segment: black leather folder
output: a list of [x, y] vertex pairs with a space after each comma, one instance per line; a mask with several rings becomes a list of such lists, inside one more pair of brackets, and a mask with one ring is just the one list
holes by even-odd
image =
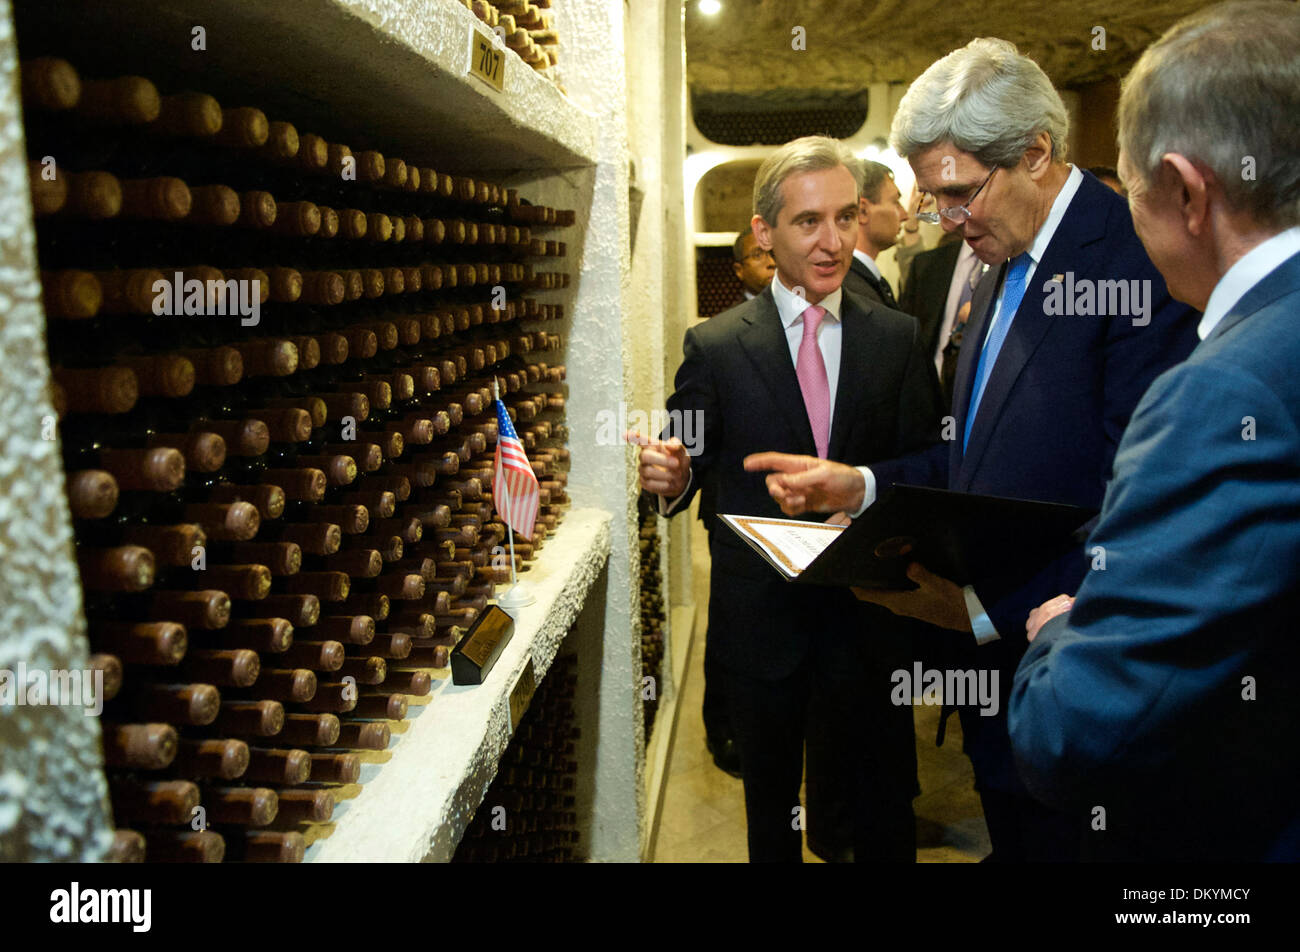
[[[797, 576], [778, 569], [790, 581], [808, 584], [902, 590], [916, 588], [906, 576], [907, 566], [914, 561], [959, 585], [974, 584], [991, 577], [1032, 572], [1086, 540], [1084, 529], [1097, 510], [1061, 504], [964, 493], [898, 484], [885, 492], [841, 533]], [[724, 518], [724, 522], [776, 567], [769, 553]]]

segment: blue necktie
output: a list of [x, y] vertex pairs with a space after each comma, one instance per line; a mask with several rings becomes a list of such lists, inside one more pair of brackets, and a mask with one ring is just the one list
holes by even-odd
[[1009, 269], [1004, 283], [1002, 301], [988, 334], [978, 362], [971, 401], [965, 425], [963, 448], [964, 454], [987, 381], [1026, 290], [1026, 278], [1032, 259], [1028, 252], [1024, 252], [1011, 260]]

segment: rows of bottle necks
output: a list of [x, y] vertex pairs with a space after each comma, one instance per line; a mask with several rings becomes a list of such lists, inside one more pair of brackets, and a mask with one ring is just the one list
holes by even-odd
[[568, 861], [580, 838], [576, 811], [577, 743], [581, 735], [573, 705], [576, 689], [576, 658], [568, 655], [557, 657], [500, 760], [496, 776], [459, 844], [454, 860], [472, 862], [529, 861]]
[[[338, 793], [359, 777], [359, 751], [385, 748], [412, 695], [419, 697], [511, 567], [492, 501], [493, 383], [499, 386], [540, 481], [540, 510], [530, 539], [516, 544], [516, 568], [531, 559], [566, 507], [562, 369], [534, 356], [560, 349], [559, 337], [518, 323], [562, 317], [561, 309], [522, 296], [522, 290], [565, 286], [568, 275], [533, 273], [523, 255], [563, 255], [563, 243], [533, 238], [529, 229], [572, 223], [573, 214], [524, 204], [507, 189], [327, 142], [250, 108], [226, 109], [202, 94], [162, 95], [140, 76], [84, 82], [65, 61], [47, 58], [23, 63], [23, 93], [55, 389], [94, 665], [105, 674], [105, 756], [118, 831], [115, 858], [299, 860], [305, 845], [300, 824], [328, 820]], [[240, 321], [221, 296], [240, 284]], [[157, 290], [171, 281], [176, 308]], [[248, 321], [249, 288], [261, 314]]]
[[[437, 412], [462, 421], [452, 441], [391, 455], [402, 442], [398, 431], [332, 444], [311, 419], [318, 396], [287, 409], [299, 419], [301, 442], [277, 441], [255, 407], [230, 420], [196, 421], [187, 435], [139, 434], [137, 449], [69, 445], [69, 458], [104, 468], [70, 471], [69, 486], [92, 651], [105, 674], [104, 732], [116, 823], [136, 830], [119, 836], [121, 850], [136, 856], [147, 842], [150, 859], [218, 859], [235, 838], [230, 856], [248, 859], [300, 859], [305, 842], [294, 826], [329, 819], [337, 786], [357, 780], [361, 760], [350, 749], [384, 749], [391, 739], [385, 720], [405, 717], [407, 696], [430, 693], [430, 669], [446, 668], [448, 652], [510, 573], [504, 530], [493, 512], [490, 446], [496, 435], [482, 388]], [[532, 558], [567, 506], [563, 426], [545, 419], [558, 411], [527, 397], [522, 389], [507, 395], [540, 482], [541, 505], [531, 541], [516, 541], [516, 569]], [[199, 806], [215, 829], [189, 830]], [[223, 459], [224, 432], [233, 451]]]
[[23, 89], [33, 210], [39, 223], [38, 243], [50, 316], [84, 320], [101, 312], [156, 314], [154, 284], [180, 270], [188, 280], [260, 280], [263, 302], [332, 305], [363, 299], [489, 285], [547, 289], [564, 285], [564, 275], [534, 272], [523, 256], [565, 256], [565, 242], [533, 236], [535, 228], [572, 225], [575, 212], [524, 203], [516, 191], [467, 176], [454, 176], [371, 150], [357, 152], [268, 117], [257, 108], [223, 108], [209, 95], [187, 92], [164, 96], [143, 76], [83, 82], [67, 61], [46, 57], [23, 62]]
[[648, 743], [652, 732], [663, 682], [663, 641], [665, 618], [660, 561], [660, 540], [657, 515], [649, 509], [642, 509], [638, 542], [640, 562], [639, 592], [643, 728], [645, 737]]
[[[139, 667], [138, 684], [106, 709], [106, 759], [112, 768], [169, 772], [187, 780], [117, 779], [113, 803], [119, 822], [144, 827], [151, 859], [215, 859], [231, 839], [211, 830], [165, 829], [170, 819], [202, 805], [215, 823], [245, 822], [253, 829], [272, 822], [282, 801], [281, 824], [328, 819], [333, 796], [298, 789], [306, 777], [327, 785], [355, 780], [360, 761], [334, 748], [387, 746], [388, 732], [372, 725], [350, 728], [349, 717], [402, 717], [406, 695], [429, 692], [428, 673], [412, 667], [444, 667], [451, 647], [509, 573], [503, 562], [504, 527], [494, 519], [490, 449], [497, 435], [486, 378], [471, 368], [476, 350], [401, 369], [357, 373], [328, 390], [296, 380], [296, 388], [223, 387], [222, 400], [197, 413], [189, 400], [149, 398], [133, 412], [76, 414], [64, 424], [64, 447], [92, 647], [115, 695], [123, 668]], [[515, 544], [522, 568], [567, 506], [562, 395], [537, 389], [563, 381], [563, 368], [517, 358], [509, 370], [506, 347], [483, 347], [484, 368], [498, 383], [540, 482], [540, 510], [531, 540]], [[299, 834], [240, 830], [232, 856], [298, 859], [306, 843]], [[192, 780], [290, 784], [292, 788], [219, 785], [201, 792]], [[136, 833], [122, 833], [124, 854], [138, 856], [146, 841]], [[448, 387], [414, 396], [415, 379]], [[187, 651], [188, 636], [203, 632], [202, 651]], [[70, 386], [71, 404], [84, 408], [86, 396]], [[351, 434], [338, 421], [349, 416], [358, 423]]]
[[541, 12], [551, 7], [551, 0], [462, 0], [458, 0], [477, 17], [500, 35], [505, 46], [515, 51], [526, 64], [539, 71], [555, 66], [558, 61], [557, 47], [559, 42], [550, 14]]

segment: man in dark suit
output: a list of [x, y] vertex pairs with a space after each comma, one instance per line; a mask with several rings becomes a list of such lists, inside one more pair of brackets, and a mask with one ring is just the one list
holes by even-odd
[[[1222, 4], [1182, 20], [1147, 50], [1125, 81], [1118, 112], [1121, 175], [1129, 188], [1135, 227], [1175, 297], [1205, 310], [1192, 356], [1157, 379], [1137, 407], [1115, 458], [1114, 477], [1087, 548], [1105, 556], [1072, 599], [1060, 595], [1030, 616], [1031, 644], [1019, 666], [1010, 700], [1010, 731], [1016, 759], [1031, 792], [1085, 823], [1087, 856], [1114, 861], [1300, 861], [1300, 752], [1291, 733], [1300, 726], [1300, 638], [1300, 375], [1300, 181], [1293, 162], [1259, 163], [1256, 177], [1243, 177], [1240, 155], [1300, 155], [1300, 61], [1300, 9], [1288, 2]], [[1197, 120], [1184, 129], [1188, 91], [1196, 88]]]
[[[976, 290], [956, 373], [952, 416], [946, 418], [945, 441], [919, 453], [857, 469], [830, 461], [762, 456], [745, 465], [782, 470], [767, 479], [774, 496], [789, 513], [827, 508], [858, 513], [893, 483], [937, 486], [959, 491], [1098, 507], [1122, 431], [1141, 394], [1159, 373], [1184, 358], [1194, 344], [1196, 313], [1172, 300], [1135, 234], [1127, 206], [1115, 193], [1063, 160], [1069, 120], [1061, 99], [1039, 67], [1004, 40], [981, 38], [937, 61], [909, 88], [896, 115], [890, 139], [915, 170], [919, 189], [934, 195], [944, 229], [959, 232], [991, 270]], [[959, 587], [915, 564], [908, 570], [918, 589], [903, 593], [860, 593], [860, 597], [941, 628], [952, 667], [987, 671], [998, 677], [999, 701], [995, 714], [967, 705], [960, 708], [966, 751], [972, 760], [996, 861], [1058, 860], [1076, 857], [1083, 828], [1030, 797], [1014, 767], [1007, 730], [1005, 697], [1026, 641], [1022, 631], [1030, 609], [1083, 577], [1088, 563], [1082, 554], [1070, 554], [1027, 577], [1004, 571], [979, 586]]]
[[945, 406], [951, 406], [957, 361], [975, 287], [987, 268], [956, 232], [949, 232], [937, 248], [919, 254], [913, 259], [911, 278], [903, 290], [899, 308], [918, 318], [925, 353], [932, 355], [940, 380]]
[[[774, 251], [777, 277], [757, 298], [689, 330], [669, 407], [674, 420], [660, 441], [629, 433], [642, 446], [639, 471], [643, 489], [659, 496], [661, 513], [680, 513], [702, 481], [715, 474], [719, 513], [779, 516], [761, 477], [743, 471], [743, 457], [767, 445], [833, 459], [885, 459], [923, 445], [936, 437], [939, 411], [935, 373], [918, 346], [916, 320], [842, 291], [855, 239], [859, 189], [849, 149], [832, 138], [807, 137], [784, 145], [763, 162], [755, 182], [753, 228], [761, 247]], [[809, 746], [808, 789], [850, 783], [844, 795], [853, 805], [855, 858], [915, 861], [915, 835], [911, 804], [916, 755], [910, 712], [888, 704], [889, 673], [903, 663], [906, 645], [886, 613], [857, 603], [846, 591], [815, 592], [783, 583], [737, 535], [721, 529], [711, 535], [710, 646], [726, 675], [725, 688], [743, 769], [750, 860], [800, 862], [803, 815], [799, 794], [806, 737], [829, 732], [841, 739], [834, 766], [820, 762], [828, 748]], [[694, 414], [704, 433], [698, 453], [689, 456], [677, 435], [684, 414]], [[809, 810], [810, 841], [818, 817]]]
[[893, 179], [893, 173], [886, 165], [870, 160], [859, 160], [863, 191], [859, 205], [858, 230], [849, 271], [842, 284], [846, 290], [891, 309], [898, 309], [899, 305], [888, 282], [881, 273], [875, 261], [878, 256], [897, 242], [902, 224], [909, 217], [901, 202], [901, 194]]

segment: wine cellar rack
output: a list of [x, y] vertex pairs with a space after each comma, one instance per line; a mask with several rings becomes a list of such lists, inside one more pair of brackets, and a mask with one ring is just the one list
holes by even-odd
[[[514, 548], [522, 570], [568, 507], [562, 395], [563, 368], [537, 359], [560, 348], [560, 336], [519, 324], [560, 319], [561, 308], [525, 295], [568, 284], [565, 272], [534, 270], [531, 258], [563, 257], [565, 244], [532, 231], [572, 225], [574, 213], [521, 203], [513, 190], [323, 140], [249, 106], [225, 109], [212, 97], [189, 91], [163, 95], [143, 76], [84, 80], [67, 60], [46, 56], [23, 62], [31, 182], [50, 347], [94, 667], [104, 672], [104, 737], [119, 859], [300, 861], [308, 841], [300, 827], [332, 819], [335, 798], [361, 777], [359, 751], [387, 749], [412, 696], [426, 696], [456, 643], [511, 573], [493, 503], [491, 449], [498, 438], [491, 384], [499, 385], [541, 484], [538, 522]], [[214, 317], [212, 297], [229, 279], [242, 284], [236, 322], [233, 291]]]
[[666, 625], [666, 615], [662, 581], [661, 557], [658, 518], [654, 512], [642, 510], [639, 541], [641, 570], [640, 585], [641, 656], [642, 694], [645, 738], [650, 739], [655, 721], [661, 687], [664, 683], [664, 633]]
[[[628, 453], [597, 448], [586, 420], [620, 398], [647, 402], [617, 370], [640, 353], [653, 298], [627, 294], [626, 113], [604, 110], [609, 83], [624, 84], [623, 12], [595, 0], [489, 5], [447, 0], [143, 0], [0, 3], [0, 104], [11, 111], [0, 159], [9, 173], [7, 264], [0, 286], [15, 302], [4, 329], [6, 347], [30, 376], [0, 373], [0, 393], [30, 408], [4, 442], [29, 465], [0, 477], [0, 499], [28, 510], [8, 525], [40, 544], [25, 564], [0, 551], [12, 635], [0, 640], [0, 668], [36, 658], [51, 669], [97, 667], [118, 692], [99, 719], [53, 709], [23, 711], [0, 767], [0, 809], [18, 808], [18, 822], [0, 835], [0, 857], [140, 858], [140, 837], [112, 837], [113, 827], [143, 832], [147, 859], [216, 859], [220, 835], [226, 860], [450, 860], [512, 737], [508, 700], [531, 666], [541, 687], [564, 634], [577, 623], [582, 665], [598, 664], [603, 645], [636, 640], [636, 522], [612, 515], [630, 504]], [[492, 510], [490, 384], [495, 379], [546, 485], [540, 546], [516, 535], [519, 577], [536, 597], [483, 686], [451, 685], [442, 656], [510, 567]], [[618, 658], [577, 705], [594, 756], [585, 757], [576, 811], [584, 837], [575, 858], [635, 859], [643, 808], [634, 789], [643, 757], [638, 668]], [[514, 6], [555, 19], [525, 26], [538, 47], [554, 47], [545, 29], [573, 42], [556, 65], [529, 62], [509, 46], [503, 83], [493, 89], [470, 71], [469, 48]], [[405, 719], [305, 708], [309, 677], [318, 687], [357, 678], [357, 703], [396, 713], [370, 696], [406, 699]], [[28, 100], [49, 57], [68, 61], [88, 99], [60, 115], [60, 78], [46, 84], [55, 109]], [[422, 550], [444, 542], [472, 568], [465, 592], [429, 591], [443, 575]], [[408, 514], [452, 490], [480, 524], [477, 552], [451, 507], [416, 528]], [[219, 291], [257, 288], [256, 309], [235, 293], [224, 316], [183, 315], [191, 279], [205, 308]], [[154, 83], [161, 123], [148, 130], [125, 122], [144, 87], [129, 76]], [[179, 316], [153, 313], [158, 275], [180, 279]], [[288, 158], [289, 125], [326, 164], [323, 175]], [[269, 744], [282, 710], [284, 746]], [[328, 703], [352, 703], [331, 687]]]
[[576, 721], [573, 702], [577, 688], [576, 658], [569, 653], [556, 657], [551, 671], [533, 699], [503, 756], [495, 779], [454, 855], [455, 862], [566, 862], [572, 860], [580, 834], [577, 827], [575, 779], [577, 771], [577, 744], [582, 732]]

